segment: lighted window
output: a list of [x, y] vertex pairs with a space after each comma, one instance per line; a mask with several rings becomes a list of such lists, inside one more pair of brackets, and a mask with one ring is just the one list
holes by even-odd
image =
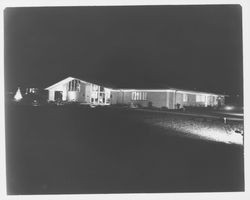
[[139, 100], [139, 92], [136, 92], [136, 100]]
[[98, 85], [94, 85], [93, 83], [92, 88], [93, 91], [98, 91]]
[[188, 100], [188, 95], [187, 94], [183, 94], [183, 102], [187, 102]]
[[205, 102], [205, 95], [196, 95], [196, 102]]
[[132, 92], [132, 100], [136, 100], [136, 92]]
[[80, 91], [80, 81], [78, 80], [73, 80], [69, 82], [68, 85], [68, 90], [71, 91]]
[[80, 91], [80, 81], [78, 79], [76, 89], [78, 91]]
[[146, 100], [147, 98], [147, 93], [145, 92], [132, 92], [132, 94], [131, 95], [133, 96], [131, 96], [132, 100]]
[[142, 100], [145, 100], [145, 92], [142, 92]]

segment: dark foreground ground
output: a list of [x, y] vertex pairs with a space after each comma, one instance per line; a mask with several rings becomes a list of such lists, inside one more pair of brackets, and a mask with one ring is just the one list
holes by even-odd
[[144, 123], [139, 119], [140, 115], [135, 115], [134, 111], [130, 111], [110, 108], [92, 109], [80, 107], [31, 107], [13, 106], [6, 108], [6, 128], [7, 184], [8, 194], [40, 194], [93, 193], [145, 193], [156, 192], [160, 193], [171, 192], [209, 192], [240, 191], [244, 191], [243, 146], [226, 144], [194, 139], [173, 134], [163, 129]]

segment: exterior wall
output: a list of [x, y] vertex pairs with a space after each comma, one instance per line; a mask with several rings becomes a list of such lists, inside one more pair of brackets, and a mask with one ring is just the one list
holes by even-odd
[[[148, 107], [149, 106], [148, 93], [149, 92], [146, 92], [147, 97], [147, 98], [143, 100], [144, 99], [138, 100], [132, 100], [132, 91], [130, 95], [131, 95], [130, 99], [131, 97], [131, 101], [130, 102], [136, 105], [140, 105], [142, 107]], [[144, 91], [141, 92], [143, 92], [146, 93]]]
[[68, 91], [67, 94], [67, 101], [77, 101], [79, 98], [79, 92], [75, 91]]
[[81, 102], [86, 102], [86, 83], [80, 82], [80, 90], [78, 94], [78, 101]]
[[[74, 79], [70, 78], [68, 82], [64, 81], [60, 84], [56, 84], [48, 89], [48, 101], [55, 101], [55, 92], [57, 91], [61, 92], [63, 101], [73, 101], [85, 103], [91, 103], [100, 105], [119, 104], [128, 104], [126, 105], [134, 104], [139, 105], [143, 107], [147, 107], [151, 105], [158, 108], [165, 107], [171, 109], [175, 109], [179, 107], [179, 108], [183, 108], [185, 106], [203, 106], [205, 107], [210, 106], [225, 105], [225, 95], [217, 95], [213, 94], [196, 92], [192, 91], [188, 91], [160, 90], [112, 90], [108, 88], [105, 88], [95, 84], [83, 82], [78, 79]], [[72, 89], [72, 82], [71, 83], [71, 90], [78, 90], [79, 91], [69, 91], [69, 83], [70, 81], [74, 82], [74, 88]], [[80, 81], [80, 86], [75, 84], [77, 83], [72, 80]], [[135, 99], [135, 95], [135, 91], [137, 95]]]
[[110, 94], [111, 96], [111, 90], [108, 88], [103, 87], [95, 84], [90, 84], [92, 83], [88, 84], [86, 88], [87, 98], [87, 102], [89, 103], [101, 105], [107, 105], [111, 103]]
[[54, 101], [54, 91], [49, 90], [48, 93], [48, 101]]
[[168, 108], [170, 109], [174, 109], [175, 107], [175, 93], [173, 92], [168, 92], [168, 102], [169, 100], [168, 106], [169, 104]]
[[167, 101], [168, 103], [167, 96], [167, 92], [147, 92], [147, 99], [148, 103], [151, 102], [152, 102], [152, 106], [155, 107], [161, 108], [162, 107], [168, 107]]
[[92, 103], [96, 103], [97, 105], [98, 101], [98, 96], [99, 86], [94, 84], [91, 84], [90, 89], [90, 102]]
[[119, 98], [119, 96], [122, 94], [120, 92], [116, 91], [111, 91], [111, 104], [119, 104], [120, 103]]
[[208, 106], [214, 106], [215, 104], [214, 99], [216, 99], [212, 96], [208, 96], [207, 98]]
[[221, 104], [222, 106], [225, 105], [225, 96], [219, 96], [221, 100]]
[[183, 94], [181, 93], [177, 93], [175, 94], [176, 98], [176, 99], [174, 103], [177, 109], [177, 104], [180, 104], [180, 108], [182, 108], [184, 104], [183, 99]]
[[170, 109], [173, 109], [173, 96], [172, 92], [165, 92], [167, 91], [159, 92], [150, 92], [141, 90], [139, 91], [138, 89], [138, 92], [146, 92], [147, 98], [146, 96], [146, 100], [132, 100], [132, 91], [121, 91], [117, 90], [111, 92], [112, 96], [111, 100], [111, 104], [123, 104], [130, 105], [131, 103], [142, 106], [143, 107], [148, 107], [151, 101], [152, 106], [155, 107], [161, 108], [162, 107], [166, 107]]
[[[57, 85], [50, 89], [48, 89], [48, 100], [51, 101], [55, 101], [55, 92], [58, 91], [62, 93], [62, 100], [64, 101], [86, 103], [105, 104], [105, 105], [110, 104], [110, 89], [106, 88], [103, 88], [102, 92], [101, 90], [101, 86], [95, 84], [82, 82], [80, 80], [79, 85], [78, 87], [75, 82], [73, 91], [68, 87], [70, 87], [69, 83], [71, 82], [69, 80], [68, 82], [60, 84]], [[94, 100], [94, 102], [91, 102], [92, 97]], [[75, 79], [71, 80], [71, 81], [75, 80]]]
[[63, 85], [59, 85], [55, 87], [54, 88], [49, 90], [49, 94], [48, 99], [50, 101], [55, 101], [55, 91], [59, 91], [62, 92], [62, 99], [64, 102], [67, 98], [67, 84], [61, 84]]
[[91, 101], [91, 84], [90, 83], [86, 83], [85, 92], [85, 99], [86, 103], [90, 103]]
[[111, 104], [111, 89], [105, 88], [104, 87], [105, 95], [105, 101], [107, 104]]
[[126, 104], [131, 104], [133, 102], [132, 99], [132, 92], [123, 92], [122, 95], [122, 102]]
[[[148, 107], [150, 103], [153, 107], [159, 107], [157, 108], [166, 107], [169, 109], [177, 109], [179, 103], [179, 108], [183, 108], [185, 106], [203, 107], [212, 106], [217, 106], [218, 104], [218, 97], [220, 97], [220, 104], [224, 106], [224, 98], [225, 97], [206, 93], [196, 93], [198, 94], [192, 93], [178, 91], [177, 92], [169, 91], [149, 91], [137, 90], [131, 91], [115, 90], [111, 92], [112, 94], [111, 104], [125, 104], [130, 105], [131, 103], [142, 106], [143, 107]], [[146, 100], [132, 100], [132, 92], [146, 92], [147, 96]], [[199, 95], [201, 97], [196, 97]], [[184, 98], [185, 95], [185, 100]]]
[[59, 85], [52, 88], [53, 89], [48, 90], [48, 100], [51, 101], [55, 101], [55, 92], [58, 91], [62, 92], [62, 100], [65, 101], [70, 101], [85, 102], [85, 85], [84, 83], [80, 83], [80, 91], [67, 91], [69, 90], [68, 85], [68, 83], [64, 83], [64, 84]]
[[152, 102], [152, 106], [155, 107], [162, 108], [160, 107], [165, 107], [169, 109], [174, 109], [175, 107], [175, 93], [170, 91], [165, 91], [161, 92], [148, 92], [148, 96], [147, 100], [148, 102]]
[[[179, 108], [182, 108], [186, 106], [192, 106], [201, 107], [199, 106], [206, 107], [210, 105], [213, 106], [215, 105], [214, 101], [213, 96], [206, 94], [199, 93], [197, 94], [192, 93], [180, 92], [177, 91], [175, 94], [175, 92], [171, 93], [173, 94], [173, 103], [174, 107], [172, 108], [177, 108], [178, 103], [179, 104]], [[197, 101], [197, 97], [198, 95], [202, 95], [204, 99], [204, 101]], [[184, 101], [184, 96], [186, 96], [185, 99]], [[171, 99], [170, 101], [172, 101]]]
[[111, 104], [127, 104], [127, 105], [132, 103], [132, 92], [122, 91], [117, 91], [119, 90], [115, 91], [114, 90], [112, 91], [111, 92], [112, 97], [111, 100]]
[[[208, 106], [208, 102], [207, 95], [201, 94], [192, 94], [184, 93], [183, 95], [182, 93], [182, 98], [183, 100], [183, 96], [186, 95], [187, 97], [187, 101], [182, 100], [182, 102], [181, 107], [188, 106], [204, 107]], [[202, 97], [204, 98], [204, 101], [197, 101], [197, 97], [198, 95], [202, 95], [206, 97]]]
[[67, 93], [66, 100], [69, 101], [84, 102], [86, 102], [85, 96], [86, 90], [85, 92], [86, 88], [86, 84], [81, 82], [80, 83], [80, 90], [78, 91], [69, 91], [68, 83], [67, 86]]
[[196, 94], [186, 94], [187, 96], [187, 101], [185, 102], [183, 102], [183, 106], [181, 107], [186, 106], [197, 106], [201, 103], [199, 102], [200, 103], [196, 102]]
[[[224, 96], [222, 96], [204, 93], [194, 94], [184, 93], [178, 92], [177, 95], [176, 103], [179, 103], [181, 108], [185, 106], [190, 106], [203, 107], [212, 106], [210, 107], [216, 106], [219, 104], [224, 106], [225, 100]], [[197, 96], [199, 96], [199, 95], [203, 96], [203, 100], [197, 101]], [[187, 101], [184, 101], [184, 95], [188, 96], [187, 97]], [[220, 104], [219, 102], [220, 100]]]

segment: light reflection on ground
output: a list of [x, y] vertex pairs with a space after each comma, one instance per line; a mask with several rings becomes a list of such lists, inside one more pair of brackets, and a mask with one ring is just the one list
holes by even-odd
[[208, 140], [233, 144], [243, 145], [243, 136], [242, 134], [236, 132], [241, 132], [243, 135], [243, 123], [232, 124], [225, 124], [219, 121], [205, 121], [201, 119], [197, 119], [178, 117], [163, 117], [165, 118], [157, 119], [144, 119], [145, 122], [168, 129], [183, 133], [183, 136], [187, 136], [188, 137], [204, 139]]

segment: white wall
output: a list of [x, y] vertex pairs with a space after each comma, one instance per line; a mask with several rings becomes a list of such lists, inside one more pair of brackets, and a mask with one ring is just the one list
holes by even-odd
[[49, 101], [55, 101], [54, 97], [55, 98], [54, 94], [55, 92], [56, 91], [61, 91], [62, 93], [62, 100], [65, 101], [67, 97], [67, 84], [64, 84], [56, 86], [49, 90], [48, 89], [49, 93]]

